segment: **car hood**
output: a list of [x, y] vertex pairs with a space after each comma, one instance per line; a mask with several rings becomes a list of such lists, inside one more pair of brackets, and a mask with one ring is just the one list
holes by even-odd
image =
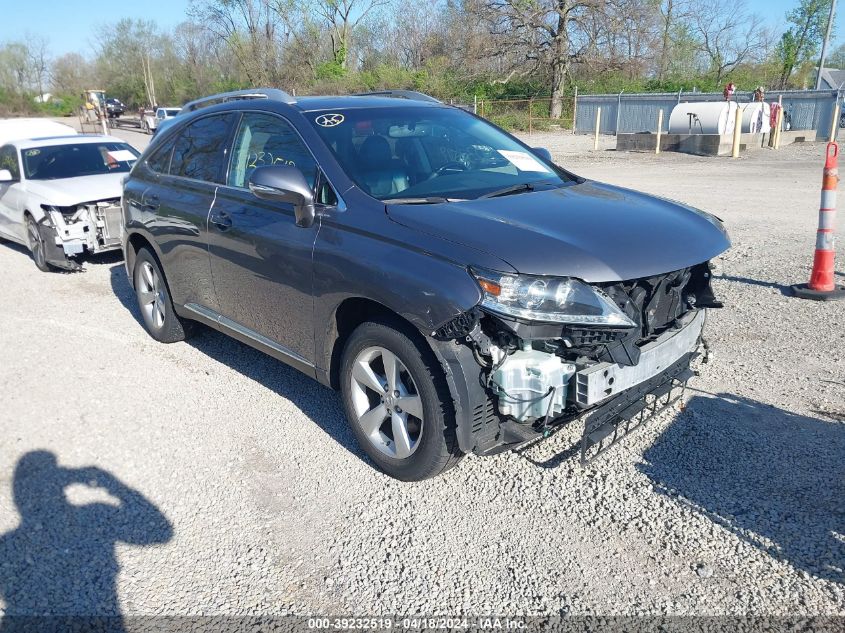
[[614, 186], [589, 181], [557, 189], [455, 203], [427, 205], [387, 205], [387, 213], [391, 219], [406, 226], [493, 254], [525, 274], [577, 277], [589, 282], [621, 281], [666, 273], [709, 260], [727, 249], [731, 245], [725, 231], [706, 215], [678, 203]]
[[109, 199], [120, 198], [122, 191], [122, 182], [127, 173], [122, 173], [103, 174], [51, 180], [32, 180], [26, 181], [26, 188], [27, 192], [44, 199], [45, 203], [59, 206], [72, 206], [87, 202]]

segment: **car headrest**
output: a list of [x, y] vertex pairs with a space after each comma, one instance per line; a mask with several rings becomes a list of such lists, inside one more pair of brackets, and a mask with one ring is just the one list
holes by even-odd
[[362, 144], [359, 152], [359, 156], [363, 164], [360, 166], [365, 170], [373, 170], [382, 168], [386, 168], [388, 163], [392, 160], [392, 154], [389, 143], [386, 138], [376, 135], [367, 137]]

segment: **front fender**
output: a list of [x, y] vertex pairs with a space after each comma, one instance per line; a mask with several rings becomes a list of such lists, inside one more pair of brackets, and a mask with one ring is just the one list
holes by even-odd
[[[425, 248], [426, 236], [421, 236], [412, 247], [408, 241], [393, 241], [331, 225], [322, 224], [315, 246], [313, 287], [315, 335], [315, 361], [318, 369], [328, 371], [332, 368], [332, 355], [338, 336], [336, 317], [339, 307], [348, 299], [364, 299], [377, 304], [408, 321], [425, 336], [429, 336], [442, 324], [477, 305], [481, 299], [481, 290], [465, 265], [434, 254], [433, 248]], [[484, 262], [494, 267], [496, 263]]]

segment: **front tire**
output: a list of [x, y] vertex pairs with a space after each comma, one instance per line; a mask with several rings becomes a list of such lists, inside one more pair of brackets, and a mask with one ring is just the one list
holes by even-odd
[[399, 324], [369, 322], [361, 325], [353, 332], [345, 346], [341, 363], [340, 380], [345, 412], [359, 445], [380, 469], [390, 476], [403, 481], [418, 481], [439, 475], [458, 463], [463, 455], [458, 447], [454, 408], [445, 378], [430, 350], [424, 349], [412, 340]]
[[142, 247], [137, 254], [133, 271], [133, 280], [138, 304], [146, 330], [156, 340], [165, 343], [171, 343], [184, 340], [192, 335], [195, 323], [178, 317], [174, 309], [170, 293], [164, 275], [156, 258], [151, 251]]
[[43, 272], [52, 272], [52, 267], [46, 262], [46, 252], [44, 243], [36, 222], [31, 216], [27, 216], [26, 225], [27, 231], [28, 245], [36, 267]]

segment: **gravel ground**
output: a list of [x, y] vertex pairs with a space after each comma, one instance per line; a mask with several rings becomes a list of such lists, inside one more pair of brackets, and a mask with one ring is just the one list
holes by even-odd
[[[824, 145], [810, 144], [759, 152], [737, 161], [676, 155], [618, 154], [607, 147], [592, 153], [592, 138], [535, 134], [528, 142], [549, 147], [562, 163], [583, 175], [681, 200], [724, 217], [735, 245], [719, 262], [715, 287], [727, 307], [709, 314], [710, 363], [701, 366], [686, 406], [670, 409], [588, 468], [581, 468], [570, 450], [581, 432], [575, 426], [528, 450], [483, 459], [471, 457], [442, 478], [417, 484], [398, 483], [375, 471], [353, 444], [336, 395], [268, 357], [207, 329], [188, 343], [157, 345], [142, 329], [121, 261], [115, 256], [99, 258], [79, 274], [41, 274], [20, 247], [0, 244], [0, 389], [4, 395], [0, 423], [0, 600], [8, 613], [239, 614], [330, 613], [385, 614], [845, 614], [845, 303], [810, 303], [784, 296], [786, 285], [807, 280], [811, 261]], [[140, 147], [148, 138], [136, 133], [117, 132]], [[838, 251], [839, 275], [845, 282], [843, 238]]]

